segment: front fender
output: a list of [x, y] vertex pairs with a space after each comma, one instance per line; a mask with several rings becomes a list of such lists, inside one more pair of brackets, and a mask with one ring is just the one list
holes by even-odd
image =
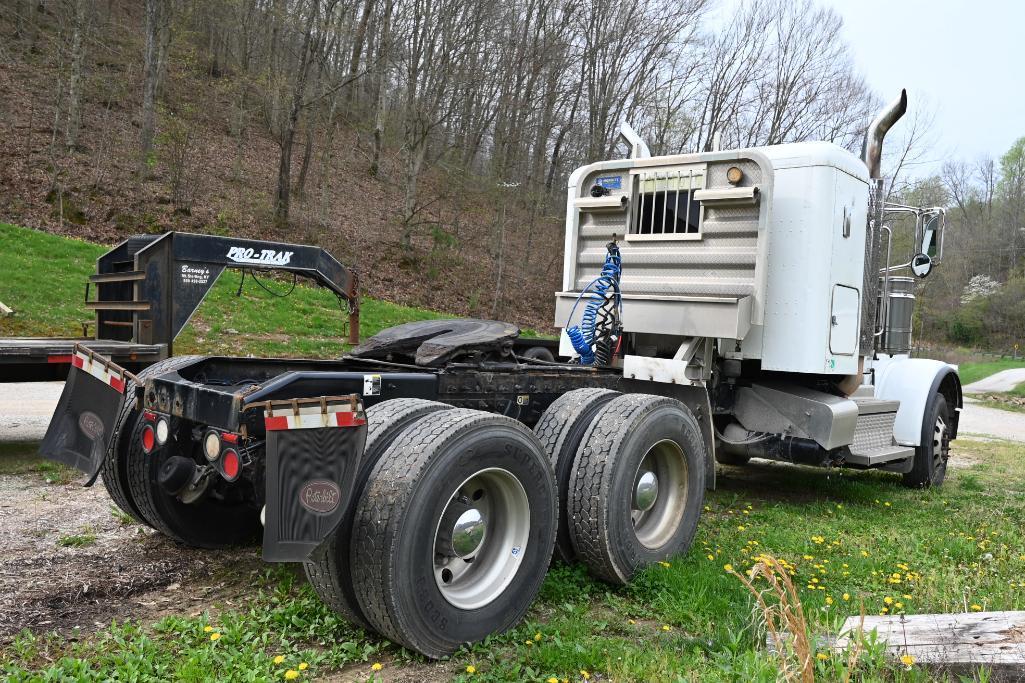
[[900, 404], [894, 424], [894, 437], [898, 444], [906, 446], [917, 446], [921, 444], [923, 416], [930, 397], [937, 392], [942, 392], [947, 399], [949, 408], [953, 411], [954, 435], [956, 435], [957, 412], [963, 407], [960, 379], [957, 374], [957, 367], [937, 360], [900, 357], [883, 358], [875, 363], [875, 383], [874, 394], [877, 399], [898, 400]]

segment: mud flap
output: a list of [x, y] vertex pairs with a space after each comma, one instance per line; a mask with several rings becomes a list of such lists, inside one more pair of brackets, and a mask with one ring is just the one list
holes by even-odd
[[97, 478], [113, 436], [113, 430], [124, 396], [125, 387], [130, 374], [115, 364], [82, 346], [76, 346], [72, 356], [72, 368], [53, 417], [48, 426], [40, 451], [44, 457], [77, 468], [90, 476], [84, 485], [91, 486]]
[[359, 395], [265, 402], [266, 454], [266, 503], [263, 554], [264, 560], [275, 562], [303, 561], [334, 530], [351, 498], [356, 473], [360, 464], [367, 435], [367, 423]]

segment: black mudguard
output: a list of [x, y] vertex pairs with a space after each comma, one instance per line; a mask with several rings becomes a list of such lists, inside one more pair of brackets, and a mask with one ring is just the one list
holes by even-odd
[[71, 370], [55, 412], [48, 426], [40, 451], [44, 457], [76, 468], [90, 476], [84, 486], [91, 486], [96, 480], [113, 437], [113, 430], [123, 400], [135, 400], [134, 396], [126, 397], [123, 393], [129, 374], [117, 365], [81, 346], [76, 346]]
[[[303, 561], [335, 529], [352, 497], [355, 477], [362, 457], [367, 435], [367, 422], [359, 396], [267, 402], [266, 407], [266, 500], [263, 557], [266, 561], [279, 562]], [[296, 426], [301, 409], [307, 426]], [[324, 426], [308, 426], [312, 420]]]

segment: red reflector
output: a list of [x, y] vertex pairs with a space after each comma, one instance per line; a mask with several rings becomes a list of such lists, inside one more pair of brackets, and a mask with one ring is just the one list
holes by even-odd
[[221, 434], [221, 440], [225, 442], [233, 444], [237, 444], [239, 438], [238, 434], [230, 433], [225, 432]]
[[146, 421], [153, 422], [157, 421], [157, 414], [151, 411], [143, 411], [143, 417]]
[[142, 448], [146, 453], [150, 453], [153, 449], [155, 445], [155, 434], [153, 428], [147, 425], [143, 430], [141, 436]]
[[223, 475], [227, 480], [232, 481], [238, 477], [240, 469], [240, 462], [238, 453], [232, 449], [226, 449], [223, 453], [220, 461]]
[[68, 364], [72, 363], [72, 355], [50, 355], [46, 358], [48, 363], [61, 364]]

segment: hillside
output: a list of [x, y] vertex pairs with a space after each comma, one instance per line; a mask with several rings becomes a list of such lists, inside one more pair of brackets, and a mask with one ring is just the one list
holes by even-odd
[[[239, 281], [238, 272], [228, 271], [223, 274], [175, 343], [175, 353], [258, 355], [286, 357], [338, 357], [344, 349], [346, 317], [340, 312], [335, 296], [327, 290], [298, 284], [289, 297], [276, 297], [259, 288], [248, 278], [241, 295], [236, 297]], [[81, 336], [81, 322], [91, 320], [93, 315], [82, 306], [83, 286], [95, 267], [95, 259], [107, 249], [102, 246], [77, 239], [57, 236], [0, 223], [0, 300], [16, 309], [16, 316], [0, 319], [0, 336]], [[447, 316], [430, 311], [401, 306], [370, 298], [362, 299], [361, 328], [364, 339], [384, 328], [406, 322]], [[288, 290], [292, 280], [281, 284], [280, 291]]]
[[[78, 145], [66, 151], [54, 129], [65, 86], [57, 16], [41, 12], [34, 52], [11, 40], [0, 56], [0, 220], [109, 245], [133, 234], [173, 229], [320, 244], [359, 272], [366, 296], [463, 315], [501, 318], [539, 329], [551, 328], [552, 297], [561, 267], [561, 219], [535, 215], [531, 229], [524, 202], [490, 182], [433, 169], [419, 179], [425, 206], [414, 229], [411, 249], [400, 246], [403, 193], [400, 150], [390, 141], [385, 147], [380, 179], [369, 175], [370, 140], [366, 129], [341, 121], [331, 145], [318, 133], [304, 194], [294, 196], [291, 225], [282, 229], [273, 228], [273, 195], [280, 147], [254, 114], [236, 137], [231, 134], [233, 80], [211, 75], [192, 59], [187, 46], [173, 49], [158, 104], [156, 145], [143, 180], [136, 174], [141, 90], [139, 11], [125, 4], [123, 17], [86, 51]], [[0, 16], [0, 43], [15, 35], [9, 17]], [[293, 167], [302, 166], [304, 147], [296, 144]], [[495, 303], [499, 271], [502, 279], [500, 301]], [[533, 259], [522, 258], [530, 242]]]

